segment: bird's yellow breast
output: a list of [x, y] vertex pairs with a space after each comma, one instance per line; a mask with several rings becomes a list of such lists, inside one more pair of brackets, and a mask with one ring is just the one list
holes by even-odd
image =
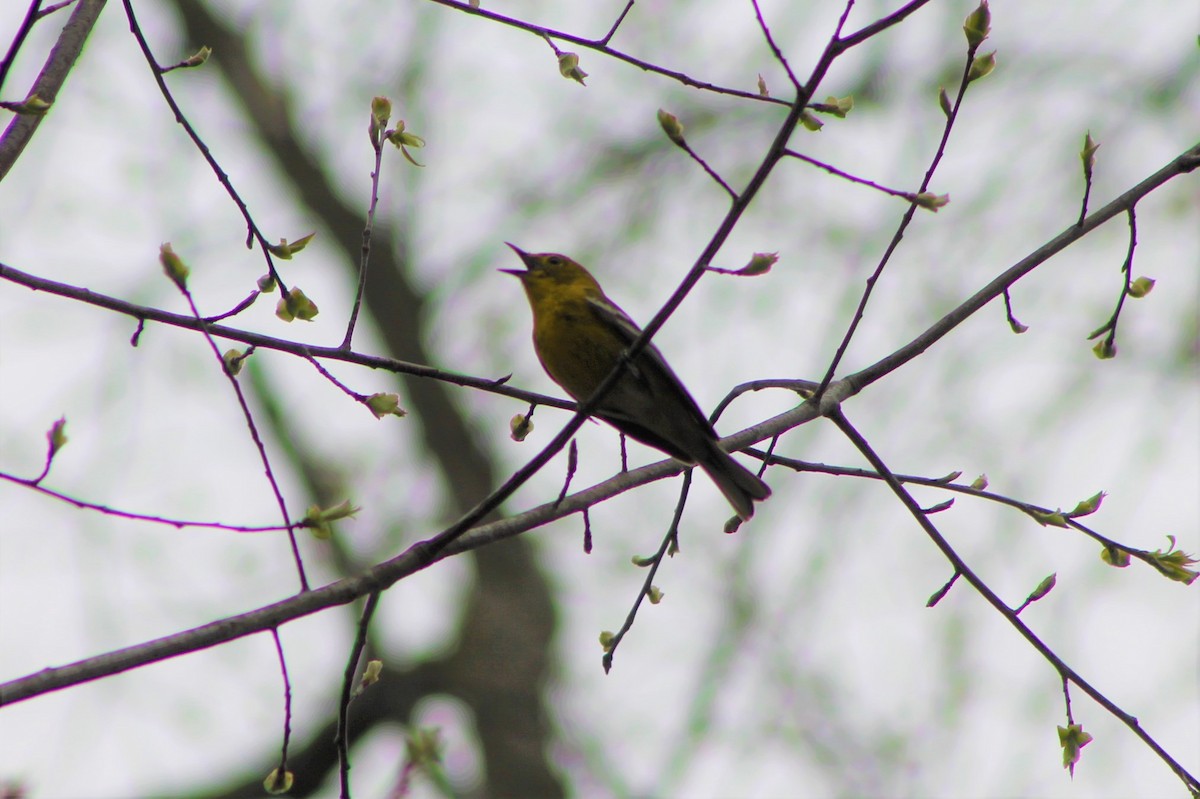
[[599, 319], [585, 291], [560, 288], [551, 296], [532, 303], [534, 315], [533, 342], [539, 359], [552, 379], [577, 400], [586, 400], [616, 365], [624, 348], [624, 342], [609, 326]]

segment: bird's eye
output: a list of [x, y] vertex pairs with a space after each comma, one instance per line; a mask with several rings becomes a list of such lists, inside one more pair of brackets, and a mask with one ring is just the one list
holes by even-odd
[[554, 256], [550, 256], [547, 260], [547, 263], [552, 266], [561, 266], [563, 263], [563, 259], [555, 254]]

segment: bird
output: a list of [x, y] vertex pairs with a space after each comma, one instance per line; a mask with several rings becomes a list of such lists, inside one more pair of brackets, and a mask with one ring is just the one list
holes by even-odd
[[[546, 373], [577, 402], [587, 401], [613, 370], [642, 331], [622, 309], [607, 297], [594, 277], [580, 264], [560, 253], [529, 253], [508, 242], [526, 269], [500, 269], [520, 279], [533, 313], [533, 347]], [[721, 448], [714, 428], [656, 346], [650, 343], [628, 362], [620, 376], [592, 413], [629, 437], [657, 449], [686, 464], [700, 467], [708, 474], [743, 522], [753, 517], [755, 501], [765, 500], [772, 493], [768, 485]]]

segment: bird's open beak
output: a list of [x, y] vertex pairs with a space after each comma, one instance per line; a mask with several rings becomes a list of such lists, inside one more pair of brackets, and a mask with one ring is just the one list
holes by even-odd
[[[521, 259], [528, 270], [531, 266], [531, 262], [532, 256], [515, 245], [509, 242], [505, 242]], [[522, 270], [502, 269], [499, 269], [499, 271], [521, 277], [528, 273]]]

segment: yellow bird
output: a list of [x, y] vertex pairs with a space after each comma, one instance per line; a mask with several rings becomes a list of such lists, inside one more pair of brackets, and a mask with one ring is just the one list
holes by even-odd
[[[524, 263], [525, 270], [499, 270], [520, 278], [533, 312], [533, 343], [538, 357], [548, 375], [579, 403], [587, 400], [617, 365], [622, 355], [642, 331], [604, 292], [587, 269], [564, 255], [552, 253], [530, 254], [508, 243]], [[763, 481], [720, 448], [715, 430], [656, 347], [650, 343], [630, 363], [593, 413], [633, 439], [658, 449], [680, 461], [703, 468], [744, 521], [753, 515], [753, 501], [767, 499], [772, 491]]]

